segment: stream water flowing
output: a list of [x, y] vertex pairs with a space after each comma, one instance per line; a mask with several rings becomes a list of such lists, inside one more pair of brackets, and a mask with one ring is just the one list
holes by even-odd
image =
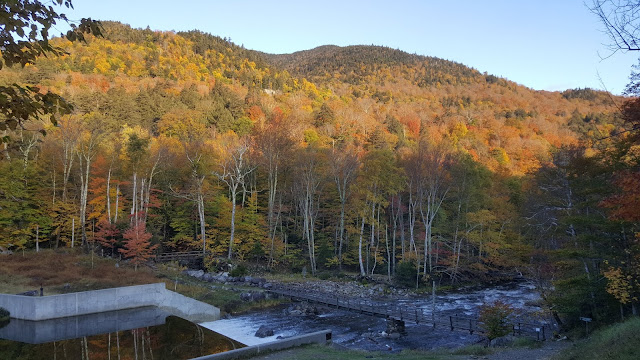
[[[386, 335], [387, 324], [385, 319], [336, 309], [320, 308], [320, 315], [293, 316], [286, 305], [274, 308], [245, 314], [212, 322], [202, 323], [201, 325], [247, 345], [253, 345], [320, 330], [329, 329], [333, 332], [332, 343], [352, 349], [373, 350], [382, 351], [387, 350], [453, 348], [475, 343], [482, 340], [481, 336], [463, 331], [451, 331], [447, 328], [421, 324], [406, 323], [406, 334], [394, 339]], [[436, 295], [435, 304], [436, 316], [445, 317], [456, 315], [476, 316], [481, 306], [499, 300], [510, 305], [524, 321], [543, 323], [537, 315], [542, 312], [538, 304], [540, 299], [532, 283], [521, 282], [481, 289], [453, 292]], [[425, 310], [425, 313], [431, 313], [433, 305], [431, 295], [396, 299], [395, 303], [416, 306]], [[263, 325], [273, 329], [275, 335], [265, 338], [254, 337], [255, 332]]]

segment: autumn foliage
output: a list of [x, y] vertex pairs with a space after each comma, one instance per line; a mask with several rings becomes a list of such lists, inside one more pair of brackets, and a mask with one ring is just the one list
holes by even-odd
[[153, 235], [146, 231], [146, 226], [142, 221], [134, 224], [123, 234], [124, 244], [121, 252], [123, 256], [129, 259], [136, 268], [150, 259], [154, 256], [153, 252], [157, 247], [157, 245], [152, 245], [150, 241]]
[[[562, 287], [582, 290], [575, 298], [591, 299], [589, 289], [598, 288], [605, 296], [601, 258], [630, 275], [618, 253], [626, 253], [632, 233], [637, 231], [638, 169], [623, 174], [612, 184], [606, 156], [615, 144], [597, 139], [618, 133], [625, 124], [614, 103], [621, 98], [588, 88], [557, 92], [536, 91], [458, 63], [377, 46], [323, 47], [288, 55], [268, 55], [248, 50], [228, 40], [196, 31], [175, 33], [137, 29], [119, 23], [104, 22], [104, 39], [88, 36], [85, 44], [53, 39], [68, 55], [43, 58], [24, 68], [2, 68], [0, 84], [32, 82], [61, 94], [75, 105], [73, 113], [60, 119], [58, 128], [30, 119], [29, 128], [47, 130], [47, 137], [32, 131], [9, 131], [17, 146], [0, 149], [0, 246], [14, 250], [39, 246], [64, 247], [98, 243], [107, 256], [121, 254], [137, 267], [161, 251], [200, 251], [210, 254], [205, 264], [214, 264], [219, 256], [280, 270], [351, 271], [392, 278], [409, 269], [420, 286], [428, 278], [447, 284], [511, 277], [517, 273], [541, 274], [539, 284], [548, 284], [549, 300], [555, 306]], [[562, 308], [569, 318], [584, 312], [610, 311], [608, 305], [580, 300]], [[544, 253], [544, 272], [536, 272], [531, 253]], [[582, 280], [590, 286], [571, 287]]]
[[601, 202], [603, 207], [611, 208], [610, 217], [618, 220], [622, 220], [636, 223], [640, 222], [640, 172], [625, 171], [625, 172], [618, 174], [617, 178], [613, 181], [613, 185], [619, 189], [619, 193], [611, 196]]

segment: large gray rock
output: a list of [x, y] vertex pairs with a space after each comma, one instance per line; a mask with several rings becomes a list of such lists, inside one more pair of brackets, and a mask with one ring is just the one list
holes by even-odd
[[241, 293], [240, 296], [241, 300], [246, 301], [257, 301], [264, 300], [266, 296], [263, 292], [244, 292], [246, 293]]
[[199, 279], [202, 279], [205, 273], [203, 270], [185, 270], [184, 273], [189, 276]]
[[296, 316], [302, 315], [307, 316], [319, 315], [319, 311], [317, 307], [305, 302], [301, 302], [291, 306], [285, 310], [285, 314]]
[[263, 325], [256, 331], [255, 336], [261, 338], [269, 337], [274, 335], [274, 330], [264, 325]]

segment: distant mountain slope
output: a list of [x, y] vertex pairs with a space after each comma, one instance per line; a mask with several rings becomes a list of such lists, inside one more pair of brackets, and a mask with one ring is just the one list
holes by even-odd
[[493, 170], [500, 169], [513, 174], [525, 174], [549, 159], [554, 148], [577, 143], [586, 138], [601, 138], [621, 129], [610, 94], [589, 89], [577, 89], [560, 92], [535, 91], [505, 79], [483, 73], [462, 64], [437, 58], [412, 54], [382, 46], [324, 46], [291, 54], [273, 55], [246, 49], [220, 37], [194, 30], [180, 33], [137, 29], [115, 22], [104, 22], [106, 38], [89, 37], [86, 44], [72, 43], [59, 39], [52, 40], [68, 52], [64, 57], [39, 59], [35, 65], [23, 69], [15, 68], [0, 74], [0, 83], [31, 83], [66, 94], [81, 112], [101, 111], [113, 118], [114, 127], [138, 126], [156, 133], [159, 121], [180, 109], [195, 111], [187, 117], [206, 120], [207, 125], [221, 131], [234, 130], [247, 135], [254, 126], [270, 119], [288, 118], [297, 124], [296, 137], [300, 143], [314, 137], [327, 144], [347, 139], [364, 148], [389, 147], [400, 152], [412, 147], [421, 138], [427, 137], [435, 143], [446, 142]]
[[427, 86], [437, 84], [462, 84], [480, 81], [484, 81], [484, 76], [476, 70], [455, 62], [433, 57], [428, 57], [407, 53], [403, 51], [381, 46], [369, 46], [361, 45], [342, 47], [330, 45], [289, 54], [274, 55], [264, 54], [273, 64], [288, 71], [295, 76], [304, 77], [314, 81], [326, 82], [333, 78], [338, 78], [347, 83], [357, 85], [362, 84], [369, 77], [382, 75], [383, 80], [392, 80], [391, 76], [384, 75], [385, 69], [399, 69], [401, 77], [418, 86]]

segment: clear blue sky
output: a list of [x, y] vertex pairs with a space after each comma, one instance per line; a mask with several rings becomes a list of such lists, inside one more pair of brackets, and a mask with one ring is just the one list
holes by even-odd
[[366, 1], [360, 0], [288, 1], [244, 0], [180, 0], [72, 0], [76, 10], [63, 11], [71, 20], [86, 17], [102, 20], [115, 20], [137, 27], [149, 27], [155, 30], [187, 30], [196, 29], [223, 37], [230, 37], [235, 44], [270, 53], [288, 53], [329, 44], [341, 46], [363, 44], [383, 45], [409, 52], [452, 60], [491, 74], [497, 75], [538, 90], [561, 90], [580, 87], [603, 88], [619, 95], [627, 83], [632, 65], [638, 62], [639, 53], [611, 53], [604, 44], [608, 43], [598, 19], [585, 7], [583, 0], [459, 0], [455, 1], [425, 0]]

